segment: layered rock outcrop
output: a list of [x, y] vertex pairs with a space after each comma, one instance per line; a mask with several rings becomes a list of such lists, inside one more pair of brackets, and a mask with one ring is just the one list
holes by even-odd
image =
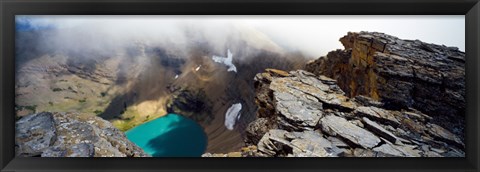
[[[256, 102], [258, 106], [257, 119], [248, 125], [245, 136], [245, 142], [248, 147], [235, 155], [245, 157], [255, 156], [268, 157], [385, 157], [464, 157], [465, 95], [465, 53], [458, 50], [458, 48], [425, 43], [418, 40], [402, 40], [396, 37], [376, 32], [362, 32], [358, 33], [349, 33], [340, 39], [346, 49], [332, 51], [326, 56], [307, 63], [305, 69], [288, 72], [274, 69], [269, 69], [255, 76]], [[230, 157], [230, 154], [204, 154], [208, 157], [213, 156]]]
[[17, 156], [36, 157], [143, 157], [150, 156], [143, 152], [143, 150], [127, 139], [124, 133], [115, 128], [111, 123], [92, 114], [68, 113], [58, 113], [43, 112], [25, 116], [16, 122], [15, 148]]
[[458, 50], [458, 48], [426, 43], [418, 40], [403, 40], [393, 36], [375, 32], [360, 32], [358, 33], [350, 33], [339, 39], [346, 49], [329, 52], [326, 57], [322, 57], [306, 64], [306, 70], [317, 75], [324, 75], [337, 80], [338, 84], [346, 93], [347, 97], [354, 97], [358, 95], [368, 96], [374, 100], [382, 103], [382, 108], [398, 110], [412, 108], [416, 109], [432, 117], [433, 122], [445, 128], [459, 136], [463, 139], [464, 131], [465, 107], [465, 53]]
[[257, 91], [256, 101], [259, 106], [257, 114], [258, 118], [247, 127], [246, 140], [247, 145], [255, 145], [257, 149], [243, 152], [241, 155], [287, 157], [334, 157], [338, 156], [377, 157], [403, 156], [410, 157], [464, 157], [464, 144], [460, 138], [442, 127], [431, 122], [432, 118], [418, 110], [411, 108], [395, 110], [389, 110], [382, 108], [384, 104], [368, 97], [360, 96], [349, 98], [340, 88], [335, 80], [322, 75], [317, 75], [301, 70], [287, 72], [269, 69], [264, 73], [258, 74], [255, 78], [255, 87]]

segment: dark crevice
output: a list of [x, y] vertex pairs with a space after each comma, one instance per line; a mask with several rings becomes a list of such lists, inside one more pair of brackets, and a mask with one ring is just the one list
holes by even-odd
[[380, 139], [381, 140], [378, 144], [371, 148], [371, 150], [372, 150], [381, 146], [385, 144], [387, 144], [384, 140]]
[[360, 117], [365, 117], [372, 120], [373, 121], [378, 122], [385, 125], [389, 125], [396, 128], [397, 126], [398, 128], [399, 124], [393, 122], [386, 119], [373, 116], [368, 115], [360, 112], [356, 112], [358, 113], [354, 113]]
[[317, 98], [319, 101], [323, 103], [323, 109], [338, 110], [339, 112], [350, 113], [354, 111], [354, 109], [347, 108], [340, 105], [331, 104], [321, 101]]

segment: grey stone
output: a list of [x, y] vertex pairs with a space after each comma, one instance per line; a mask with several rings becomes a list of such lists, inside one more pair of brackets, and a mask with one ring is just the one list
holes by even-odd
[[93, 157], [95, 153], [95, 152], [93, 144], [82, 143], [71, 146], [67, 150], [67, 157]]
[[49, 148], [55, 141], [57, 136], [56, 131], [54, 120], [52, 114], [47, 112], [38, 113], [26, 116], [17, 121], [15, 127], [15, 142], [17, 149], [17, 155], [22, 156], [37, 156], [42, 154], [42, 152]]
[[435, 124], [431, 124], [431, 123], [427, 125], [428, 131], [429, 134], [435, 137], [445, 141], [449, 143], [454, 144], [460, 147], [464, 147], [465, 146], [463, 142], [456, 136], [452, 133], [445, 129]]
[[364, 148], [372, 148], [380, 143], [380, 139], [370, 132], [353, 124], [349, 122], [343, 118], [331, 115], [327, 115], [321, 119], [322, 130], [333, 135], [337, 135], [347, 140]]
[[289, 157], [287, 156], [300, 157], [335, 157], [343, 151], [334, 146], [326, 139], [322, 137], [322, 135], [315, 131], [293, 132], [289, 132], [282, 130], [271, 130], [264, 135], [258, 144], [258, 150], [270, 156]]
[[381, 146], [377, 147], [371, 150], [375, 151], [380, 152], [394, 156], [400, 156], [398, 157], [406, 156], [401, 152], [399, 151], [389, 144], [382, 144]]
[[362, 120], [364, 123], [367, 129], [380, 136], [388, 140], [393, 143], [398, 144], [400, 143], [400, 140], [393, 134], [382, 127], [378, 124], [372, 121], [365, 117], [363, 117]]
[[51, 113], [47, 112], [28, 115], [16, 122], [16, 154], [20, 156], [32, 156], [53, 157], [142, 157], [149, 156], [140, 148], [126, 138], [125, 134], [117, 129], [109, 122], [91, 114], [75, 113]]
[[362, 116], [366, 116], [370, 118], [375, 119], [378, 121], [386, 123], [392, 125], [396, 126], [400, 125], [400, 123], [392, 114], [385, 110], [380, 108], [375, 107], [371, 107], [359, 106], [361, 107], [357, 107], [354, 113], [358, 114]]
[[42, 151], [41, 157], [65, 157], [67, 153], [68, 152], [64, 149], [59, 147], [50, 147], [47, 149], [43, 152]]

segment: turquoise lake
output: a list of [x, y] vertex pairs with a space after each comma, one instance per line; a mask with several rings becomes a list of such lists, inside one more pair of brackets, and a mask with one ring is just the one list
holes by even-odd
[[207, 137], [203, 130], [203, 128], [194, 121], [188, 118], [175, 114], [168, 114], [164, 116], [153, 120], [128, 130], [126, 133], [127, 138], [143, 149], [146, 153], [151, 155], [154, 157], [200, 157], [205, 152], [207, 145]]

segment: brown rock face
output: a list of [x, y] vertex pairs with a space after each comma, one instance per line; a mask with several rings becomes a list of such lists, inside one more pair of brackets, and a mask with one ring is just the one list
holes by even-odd
[[456, 48], [422, 42], [418, 40], [403, 40], [393, 36], [375, 32], [366, 32], [350, 33], [340, 39], [346, 50], [338, 50], [330, 52], [326, 56], [310, 62], [306, 66], [306, 70], [318, 75], [324, 75], [337, 80], [338, 84], [350, 98], [359, 95], [363, 95], [383, 103], [383, 108], [396, 110], [400, 109], [415, 108], [428, 115], [434, 117], [434, 122], [439, 124], [458, 135], [464, 135], [463, 131], [465, 112], [465, 53], [460, 51]]

